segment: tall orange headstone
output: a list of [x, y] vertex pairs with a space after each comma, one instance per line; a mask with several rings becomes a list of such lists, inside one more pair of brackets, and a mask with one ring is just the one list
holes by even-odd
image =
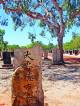
[[[18, 56], [20, 57], [20, 53], [21, 51], [21, 56], [22, 56], [20, 64], [18, 64], [17, 68], [14, 73], [13, 75], [12, 82], [12, 106], [44, 106], [44, 96], [42, 88], [42, 80], [41, 65], [40, 66], [41, 62], [40, 55], [36, 53], [38, 51], [34, 52], [35, 49], [33, 48], [34, 49], [29, 50], [31, 49], [26, 49], [19, 51], [21, 50], [17, 50], [17, 54], [19, 52]], [[16, 61], [18, 61], [17, 59]]]

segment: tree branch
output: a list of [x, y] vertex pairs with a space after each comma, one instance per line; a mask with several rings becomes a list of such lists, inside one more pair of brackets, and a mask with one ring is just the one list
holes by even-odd
[[[25, 14], [30, 17], [34, 19], [39, 19], [46, 23], [48, 25], [56, 29], [56, 31], [59, 27], [59, 25], [58, 24], [53, 22], [53, 23], [49, 21], [49, 17], [47, 15], [43, 15], [37, 12], [33, 12], [29, 10], [25, 13]], [[12, 12], [18, 12], [16, 13], [20, 12], [23, 12], [22, 7], [19, 7], [15, 9], [11, 8], [3, 8], [6, 10]], [[0, 2], [3, 4], [5, 2]]]
[[55, 26], [59, 27], [58, 26], [58, 24], [56, 20], [55, 20], [55, 16], [53, 14], [52, 10], [50, 11], [45, 7], [43, 2], [39, 2], [36, 6], [35, 4], [35, 8], [34, 6], [35, 9], [41, 6], [44, 8], [45, 13], [45, 17], [47, 17], [47, 19], [52, 18], [52, 21], [54, 18], [55, 21], [53, 21]]
[[53, 3], [56, 8], [61, 15], [62, 13], [62, 9], [63, 8], [59, 7], [59, 5], [56, 0], [52, 0]]
[[[34, 19], [40, 19], [41, 20], [49, 23], [53, 25], [51, 26], [58, 27], [55, 23], [53, 23], [49, 22], [48, 17], [47, 18], [44, 14], [44, 16], [37, 12], [28, 11], [27, 10], [26, 15]], [[6, 8], [4, 9], [12, 12], [22, 12], [22, 9], [20, 8], [14, 9], [8, 8]]]
[[60, 31], [58, 35], [58, 36], [62, 37], [64, 34], [65, 24], [63, 20], [63, 10], [62, 9], [57, 2], [57, 0], [52, 0], [53, 3], [58, 12], [59, 12], [60, 16], [61, 23], [60, 27]]
[[4, 2], [4, 0], [0, 0], [0, 4], [3, 4]]
[[77, 17], [78, 16], [80, 16], [80, 10], [76, 10], [76, 11], [71, 13], [70, 16], [71, 19], [73, 19]]

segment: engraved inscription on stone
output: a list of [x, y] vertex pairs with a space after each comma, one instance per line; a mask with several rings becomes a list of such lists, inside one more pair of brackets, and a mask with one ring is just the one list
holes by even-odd
[[21, 64], [20, 62], [20, 65], [15, 71], [13, 75], [12, 82], [12, 106], [44, 106], [44, 96], [42, 88], [42, 78], [39, 62], [36, 61], [37, 57], [36, 60], [34, 57], [36, 56], [33, 56], [31, 51], [29, 50], [24, 50], [23, 53], [23, 60]]

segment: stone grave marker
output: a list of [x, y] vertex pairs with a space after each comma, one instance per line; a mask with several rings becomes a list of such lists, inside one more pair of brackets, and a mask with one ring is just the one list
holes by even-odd
[[14, 56], [13, 65], [14, 69], [18, 69], [16, 68], [19, 67], [23, 61], [24, 59], [24, 55], [23, 55], [25, 50], [27, 50], [22, 48], [20, 49], [16, 49], [14, 52]]
[[1, 50], [0, 52], [0, 58], [1, 56]]
[[42, 86], [42, 79], [41, 64], [41, 57], [40, 52], [38, 47], [35, 47], [31, 49], [17, 49], [14, 54], [16, 58], [15, 60], [14, 58], [14, 63], [16, 59], [16, 64], [14, 65], [16, 69], [13, 75], [12, 80], [12, 106], [44, 106], [44, 96]]
[[2, 58], [1, 54], [1, 50], [0, 52], [0, 62]]
[[1, 50], [0, 55], [0, 59], [2, 62], [3, 58], [3, 54]]
[[[25, 50], [26, 52], [26, 47], [25, 49], [23, 48], [18, 48], [20, 49], [16, 49], [14, 52], [14, 56], [13, 65], [15, 70], [19, 65], [20, 67], [20, 65], [22, 62], [24, 58], [23, 54]], [[42, 59], [43, 51], [40, 45], [38, 45], [34, 46], [31, 50], [31, 52], [34, 56], [34, 59], [35, 57], [38, 61], [43, 62], [41, 61]]]
[[12, 57], [14, 57], [14, 51], [10, 52], [11, 56]]
[[58, 64], [60, 61], [60, 50], [58, 48], [54, 48], [52, 52], [52, 63], [54, 64]]
[[3, 63], [6, 64], [11, 64], [11, 57], [9, 52], [3, 52]]
[[3, 65], [1, 66], [6, 67], [13, 67], [13, 65], [11, 63], [11, 57], [10, 52], [3, 52], [2, 56], [3, 54], [2, 58], [3, 56]]
[[44, 59], [48, 59], [48, 51], [46, 50], [44, 50]]

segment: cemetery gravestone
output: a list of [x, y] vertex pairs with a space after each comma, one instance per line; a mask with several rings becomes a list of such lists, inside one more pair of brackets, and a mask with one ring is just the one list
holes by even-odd
[[11, 53], [11, 57], [14, 57], [14, 50], [13, 52], [9, 52]]
[[44, 50], [44, 59], [48, 59], [48, 51]]
[[[44, 96], [42, 88], [42, 76], [40, 64], [41, 64], [41, 59], [40, 52], [38, 48], [34, 47], [33, 49], [20, 49], [16, 50], [15, 54], [17, 58], [16, 60], [17, 66], [14, 66], [17, 68], [14, 73], [13, 75], [12, 82], [12, 106], [44, 106]], [[20, 60], [21, 58], [21, 62]], [[19, 63], [18, 61], [19, 59]]]
[[70, 55], [74, 54], [73, 53], [72, 50], [69, 51]]
[[60, 64], [60, 50], [58, 48], [54, 48], [56, 49], [53, 49], [52, 54], [52, 63], [55, 64]]
[[[20, 66], [24, 58], [23, 54], [24, 52], [25, 50], [26, 52], [26, 47], [25, 49], [23, 48], [19, 49], [16, 49], [14, 52], [14, 56], [13, 65], [15, 70], [18, 66]], [[34, 58], [41, 62], [42, 58], [43, 51], [41, 47], [39, 46], [41, 45], [36, 45], [38, 46], [34, 46], [31, 50], [31, 54], [33, 54]]]
[[9, 52], [3, 52], [3, 63], [6, 64], [11, 64], [11, 57]]
[[12, 68], [13, 66], [11, 63], [11, 57], [10, 52], [3, 52], [2, 56], [3, 54], [2, 58], [3, 56], [3, 65], [1, 66], [6, 67]]
[[75, 52], [75, 50], [73, 50], [73, 55]]
[[70, 52], [67, 50], [66, 53], [67, 54]]
[[75, 55], [78, 55], [79, 54], [79, 50], [75, 50]]
[[1, 51], [0, 52], [0, 62], [2, 60]]
[[2, 61], [3, 59], [3, 54], [1, 50], [1, 56], [0, 57]]
[[1, 56], [1, 50], [0, 52], [0, 58]]

